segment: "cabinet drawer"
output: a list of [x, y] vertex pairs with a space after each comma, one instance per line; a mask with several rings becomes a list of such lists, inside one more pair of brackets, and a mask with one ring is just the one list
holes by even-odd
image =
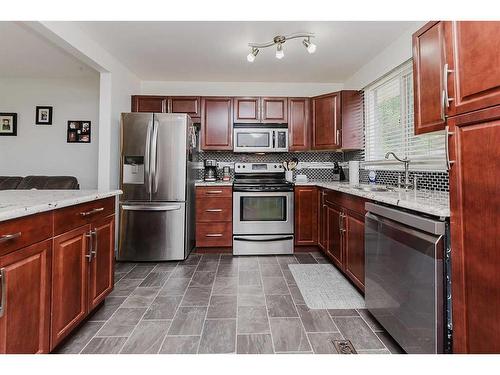
[[201, 199], [196, 202], [196, 222], [228, 222], [232, 221], [232, 198], [215, 198], [211, 199]]
[[52, 211], [28, 216], [10, 220], [4, 222], [0, 222], [0, 256], [51, 237], [53, 232], [53, 228]]
[[59, 209], [54, 211], [54, 230], [56, 235], [66, 232], [70, 230], [89, 223], [92, 221], [111, 215], [115, 214], [115, 198], [111, 197], [77, 205]]
[[326, 192], [326, 202], [332, 204], [336, 205], [341, 207], [358, 213], [364, 216], [365, 212], [365, 204], [368, 200], [363, 198], [340, 192], [336, 191], [328, 190]]
[[196, 247], [230, 247], [232, 244], [232, 222], [213, 222], [209, 223], [196, 223]]
[[197, 199], [201, 198], [228, 197], [232, 197], [232, 187], [230, 186], [216, 186], [212, 187], [197, 187], [196, 190], [196, 197]]

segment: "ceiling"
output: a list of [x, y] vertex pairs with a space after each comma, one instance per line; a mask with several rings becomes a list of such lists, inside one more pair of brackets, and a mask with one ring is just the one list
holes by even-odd
[[[234, 82], [243, 81], [266, 82], [321, 82], [328, 83], [343, 82], [408, 29], [419, 23], [414, 21], [408, 22], [357, 21], [348, 22], [131, 22], [78, 22], [81, 29], [118, 59], [142, 80], [175, 81], [215, 81]], [[246, 56], [250, 50], [248, 42], [263, 43], [277, 35], [289, 34], [297, 32], [312, 32], [317, 35], [313, 40], [318, 47], [315, 54], [309, 55], [299, 39], [288, 41], [284, 44], [285, 57], [281, 60], [274, 58], [275, 48], [262, 49], [253, 63], [247, 63]]]
[[0, 22], [0, 51], [2, 51], [0, 62], [0, 78], [51, 78], [84, 77], [95, 76], [97, 72], [24, 25], [16, 22]]

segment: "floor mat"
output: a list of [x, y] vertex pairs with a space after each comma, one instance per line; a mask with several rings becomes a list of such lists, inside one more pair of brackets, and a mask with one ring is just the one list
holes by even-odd
[[304, 299], [308, 307], [312, 309], [352, 309], [365, 308], [364, 298], [354, 286], [333, 266], [329, 264], [290, 264], [289, 268]]

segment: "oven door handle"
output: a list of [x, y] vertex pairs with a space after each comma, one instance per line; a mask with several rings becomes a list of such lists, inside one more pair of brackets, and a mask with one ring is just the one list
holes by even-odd
[[292, 240], [293, 238], [293, 236], [287, 236], [283, 237], [280, 237], [268, 239], [252, 239], [240, 237], [234, 237], [235, 242], [236, 241], [251, 242], [270, 242], [288, 240]]

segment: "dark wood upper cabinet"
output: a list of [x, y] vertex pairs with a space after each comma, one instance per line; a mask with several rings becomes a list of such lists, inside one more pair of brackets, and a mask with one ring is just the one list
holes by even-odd
[[444, 22], [429, 22], [412, 35], [413, 53], [414, 109], [414, 130], [415, 134], [421, 134], [444, 129], [445, 125], [444, 80], [444, 69], [446, 61], [445, 52], [444, 27]]
[[261, 100], [261, 123], [287, 123], [288, 113], [288, 98], [270, 97], [262, 97]]
[[177, 97], [168, 97], [168, 113], [186, 113], [191, 117], [194, 122], [199, 121], [201, 114], [201, 98], [197, 96], [181, 96]]
[[232, 98], [228, 97], [204, 97], [202, 100], [201, 125], [201, 146], [203, 150], [232, 150], [232, 127], [233, 111]]
[[167, 98], [163, 96], [154, 96], [132, 95], [131, 112], [144, 112], [167, 113]]
[[234, 100], [234, 123], [260, 123], [260, 97], [235, 97]]
[[342, 146], [341, 141], [341, 96], [340, 92], [320, 96], [312, 98], [312, 119], [313, 123], [312, 130], [312, 150], [322, 150], [337, 149]]
[[289, 141], [289, 151], [306, 151], [310, 150], [311, 131], [310, 126], [310, 98], [288, 98], [288, 119]]
[[449, 69], [448, 76], [448, 95], [450, 99], [449, 106], [447, 113], [451, 116], [500, 105], [500, 22], [496, 21], [445, 21], [446, 61]]
[[52, 240], [47, 240], [24, 248], [0, 257], [0, 267], [3, 287], [0, 293], [5, 293], [0, 299], [2, 303], [2, 312], [0, 316], [0, 354], [26, 354], [49, 353], [51, 266], [51, 256]]
[[318, 190], [316, 187], [298, 186], [295, 189], [294, 197], [295, 207], [295, 245], [299, 246], [304, 245], [316, 245], [318, 241]]
[[341, 125], [340, 129], [341, 135], [341, 148], [344, 150], [359, 150], [364, 148], [363, 111], [363, 100], [360, 92], [356, 90], [343, 90], [341, 93]]

